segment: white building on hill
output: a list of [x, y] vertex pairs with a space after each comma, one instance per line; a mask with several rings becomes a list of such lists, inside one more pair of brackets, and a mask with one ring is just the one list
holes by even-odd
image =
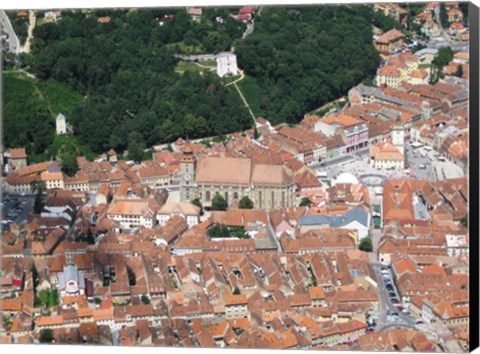
[[56, 120], [56, 134], [59, 135], [63, 135], [70, 134], [74, 131], [72, 127], [69, 123], [68, 124], [64, 115], [60, 113], [60, 114], [57, 115]]
[[237, 60], [235, 54], [230, 52], [225, 52], [218, 54], [216, 59], [217, 63], [217, 74], [219, 77], [232, 76], [236, 76], [238, 73]]

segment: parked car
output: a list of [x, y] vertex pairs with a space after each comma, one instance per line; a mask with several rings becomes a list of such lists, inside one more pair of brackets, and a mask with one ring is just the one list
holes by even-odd
[[418, 324], [423, 324], [424, 323], [423, 320], [419, 319], [415, 320], [415, 323]]

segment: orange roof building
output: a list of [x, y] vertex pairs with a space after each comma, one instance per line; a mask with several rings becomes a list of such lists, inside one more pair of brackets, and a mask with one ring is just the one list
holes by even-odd
[[403, 45], [405, 39], [405, 35], [401, 32], [395, 29], [393, 29], [380, 36], [375, 40], [375, 45], [378, 51], [389, 51], [392, 49]]
[[394, 169], [399, 170], [403, 169], [404, 165], [404, 156], [399, 149], [399, 148], [394, 145], [391, 140], [386, 140], [388, 141], [381, 142], [375, 146], [372, 147], [370, 152], [371, 158], [371, 162], [374, 168], [382, 170], [387, 169]]

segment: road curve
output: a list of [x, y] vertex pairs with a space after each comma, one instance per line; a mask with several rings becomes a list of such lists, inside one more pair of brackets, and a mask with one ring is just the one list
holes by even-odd
[[9, 41], [9, 47], [8, 51], [12, 53], [19, 54], [21, 51], [20, 42], [16, 34], [13, 29], [13, 27], [10, 21], [10, 20], [4, 10], [0, 10], [0, 22], [2, 27], [4, 31], [8, 33]]

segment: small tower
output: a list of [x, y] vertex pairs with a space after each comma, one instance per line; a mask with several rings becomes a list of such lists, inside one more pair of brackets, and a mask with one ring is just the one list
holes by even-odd
[[217, 63], [217, 74], [219, 77], [232, 76], [236, 76], [238, 73], [237, 60], [235, 54], [231, 52], [225, 52], [218, 54], [216, 59]]
[[422, 117], [423, 119], [427, 119], [431, 117], [432, 115], [432, 107], [430, 102], [425, 100], [422, 103]]
[[398, 115], [395, 123], [392, 127], [392, 142], [394, 146], [398, 148], [400, 152], [404, 155], [404, 134], [405, 136], [404, 129], [403, 124], [402, 124], [400, 119], [400, 115]]
[[196, 160], [193, 151], [189, 142], [187, 142], [183, 150], [183, 155], [180, 162], [180, 196], [181, 202], [188, 202], [195, 198], [195, 174]]
[[67, 126], [66, 119], [64, 115], [60, 113], [60, 114], [57, 115], [56, 120], [56, 134], [59, 135], [63, 135], [67, 134]]

